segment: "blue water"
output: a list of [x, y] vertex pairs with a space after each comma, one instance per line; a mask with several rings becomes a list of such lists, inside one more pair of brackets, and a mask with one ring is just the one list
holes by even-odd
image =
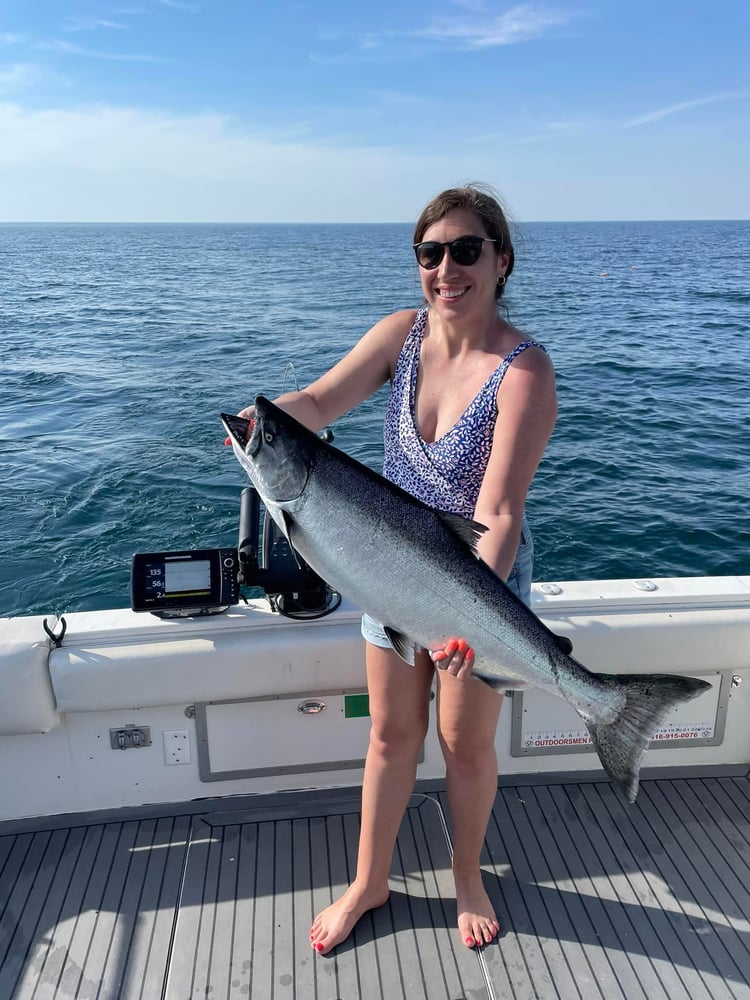
[[[271, 395], [313, 379], [347, 350], [367, 327], [391, 310], [420, 304], [419, 279], [410, 248], [410, 225], [4, 225], [0, 227], [0, 336], [1, 340], [0, 447], [3, 489], [0, 523], [0, 616], [128, 606], [132, 552], [235, 544], [239, 492], [246, 483], [231, 450], [224, 447], [219, 411], [240, 409], [261, 392]], [[527, 224], [518, 232], [516, 270], [507, 288], [511, 320], [547, 345], [558, 371], [559, 423], [528, 498], [537, 551], [536, 580], [750, 574], [750, 222]], [[381, 461], [384, 391], [335, 425], [336, 444], [377, 469]]]

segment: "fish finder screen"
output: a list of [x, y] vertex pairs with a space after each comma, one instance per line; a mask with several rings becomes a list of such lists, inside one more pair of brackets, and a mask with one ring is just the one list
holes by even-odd
[[180, 616], [167, 613], [190, 611], [190, 615], [220, 613], [210, 609], [218, 608], [222, 611], [240, 600], [237, 566], [237, 550], [226, 548], [153, 553], [134, 553], [131, 574], [131, 606], [134, 611], [148, 611], [168, 617]]
[[209, 560], [188, 560], [177, 562], [164, 562], [164, 594], [172, 596], [201, 596], [211, 594], [211, 564]]

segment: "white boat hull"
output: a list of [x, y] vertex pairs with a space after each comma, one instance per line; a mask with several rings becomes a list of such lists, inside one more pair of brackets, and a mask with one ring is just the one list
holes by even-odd
[[[292, 622], [271, 612], [263, 600], [212, 618], [168, 622], [123, 610], [65, 615], [67, 630], [59, 648], [50, 648], [39, 617], [0, 619], [0, 821], [225, 796], [359, 785], [369, 726], [360, 695], [365, 691], [364, 654], [357, 609], [345, 604], [331, 616], [313, 622]], [[576, 657], [592, 669], [605, 672], [670, 672], [704, 677], [714, 685], [712, 691], [684, 707], [646, 757], [646, 768], [684, 768], [687, 775], [711, 768], [747, 765], [750, 751], [750, 577], [654, 580], [655, 590], [640, 590], [634, 581], [581, 582], [534, 586], [533, 608], [551, 628], [572, 638]], [[505, 705], [496, 737], [501, 779], [551, 773], [604, 777], [595, 754], [582, 742], [564, 703], [532, 690]], [[440, 779], [445, 771], [435, 732], [431, 726], [417, 778]], [[149, 731], [150, 744], [113, 750], [111, 734], [127, 730]]]

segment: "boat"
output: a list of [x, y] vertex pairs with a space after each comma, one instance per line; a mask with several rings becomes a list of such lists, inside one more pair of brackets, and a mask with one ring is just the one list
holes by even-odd
[[326, 616], [292, 621], [260, 596], [218, 615], [169, 619], [122, 609], [0, 619], [0, 996], [6, 1000], [249, 998], [253, 1000], [472, 1000], [500, 998], [643, 998], [747, 1000], [750, 985], [750, 576], [535, 583], [531, 607], [554, 631], [572, 639], [576, 657], [595, 671], [679, 673], [708, 679], [712, 690], [674, 712], [656, 735], [646, 756], [638, 799], [632, 806], [612, 787], [568, 704], [535, 690], [514, 693], [504, 705], [497, 734], [498, 790], [482, 856], [484, 877], [503, 929], [497, 942], [470, 950], [457, 939], [450, 867], [451, 830], [434, 719], [424, 745], [415, 789], [398, 836], [388, 902], [362, 918], [349, 940], [324, 957], [312, 953], [308, 932], [312, 917], [342, 891], [353, 875], [358, 833], [359, 789], [369, 733], [359, 610], [345, 600]]

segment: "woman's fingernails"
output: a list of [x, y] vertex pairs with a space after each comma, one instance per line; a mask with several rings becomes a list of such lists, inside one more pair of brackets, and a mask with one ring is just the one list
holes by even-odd
[[466, 652], [469, 647], [467, 641], [462, 638], [457, 641], [457, 650], [461, 652]]

